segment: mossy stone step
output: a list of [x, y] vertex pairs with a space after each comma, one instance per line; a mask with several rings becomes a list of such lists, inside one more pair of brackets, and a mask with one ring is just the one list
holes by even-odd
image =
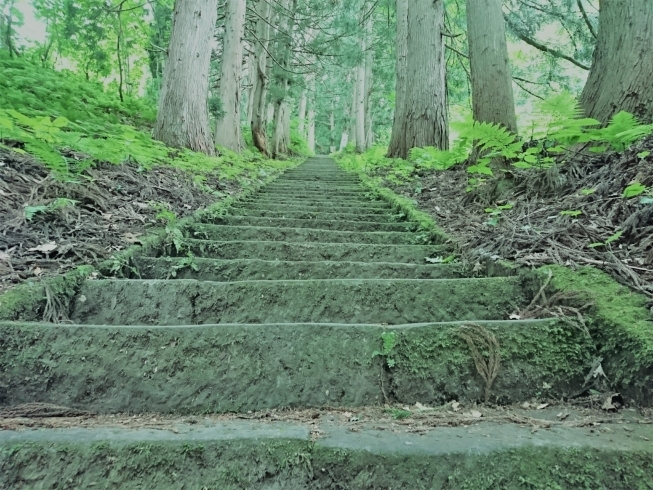
[[176, 255], [185, 256], [189, 252], [198, 257], [222, 259], [252, 259], [294, 261], [323, 261], [386, 262], [428, 264], [426, 258], [434, 258], [451, 254], [447, 247], [435, 245], [390, 245], [368, 244], [334, 243], [312, 243], [265, 241], [214, 241], [191, 239], [185, 239], [183, 249]]
[[[419, 325], [274, 324], [258, 325], [231, 324], [192, 326], [102, 326], [0, 323], [3, 346], [0, 356], [3, 367], [3, 400], [12, 405], [30, 402], [44, 402], [102, 413], [129, 413], [152, 412], [175, 413], [242, 412], [287, 407], [321, 407], [377, 405], [385, 402], [383, 390], [391, 401], [413, 405], [418, 401], [426, 405], [483, 398], [485, 384], [477, 372], [468, 344], [459, 335], [461, 323], [431, 323]], [[560, 319], [529, 321], [476, 322], [496, 337], [501, 349], [501, 366], [492, 388], [492, 401], [519, 402], [540, 396], [546, 382], [548, 397], [559, 399], [577, 391], [592, 364], [594, 351], [589, 340], [578, 328]], [[391, 349], [384, 357], [375, 353], [384, 351], [382, 335], [393, 337]]]
[[335, 190], [327, 191], [323, 191], [299, 188], [275, 189], [263, 189], [256, 195], [263, 197], [267, 197], [282, 198], [286, 197], [311, 199], [315, 198], [320, 199], [349, 198], [365, 200], [370, 200], [370, 197], [368, 193], [353, 191], [339, 191]]
[[[514, 424], [481, 423], [471, 427], [443, 427], [417, 434], [336, 422], [320, 423], [320, 437], [316, 439], [308, 423], [237, 420], [181, 420], [165, 430], [104, 427], [52, 429], [2, 433], [0, 440], [0, 486], [13, 489], [36, 488], [61, 488], [64, 481], [71, 488], [83, 489], [97, 487], [122, 490], [233, 489], [341, 489], [358, 490], [381, 489], [405, 490], [426, 489], [569, 489], [573, 488], [623, 490], [648, 489], [653, 466], [653, 449], [644, 441], [653, 438], [651, 427], [636, 427], [631, 437], [616, 424], [608, 424], [610, 442], [585, 428], [558, 427], [538, 431]], [[343, 419], [340, 412], [331, 416]]]
[[524, 302], [519, 280], [512, 277], [500, 278], [446, 279], [349, 279], [219, 282], [184, 280], [103, 280], [89, 281], [84, 284], [72, 310], [71, 319], [77, 323], [121, 325], [139, 324], [164, 325], [220, 323], [372, 323], [387, 324], [504, 319]]
[[[334, 199], [326, 197], [319, 198], [283, 197], [259, 196], [255, 195], [247, 199], [239, 201], [245, 203], [258, 203], [282, 206], [289, 205], [322, 205], [334, 205]], [[381, 201], [366, 199], [337, 198], [337, 205], [343, 207], [363, 207], [386, 208], [392, 208], [391, 204], [385, 201]]]
[[459, 264], [440, 264], [424, 265], [393, 263], [337, 262], [329, 261], [306, 262], [298, 261], [267, 261], [254, 259], [224, 260], [201, 258], [195, 257], [191, 260], [180, 257], [136, 257], [133, 262], [140, 279], [191, 279], [207, 281], [279, 280], [348, 278], [352, 279], [388, 279], [392, 278], [409, 279], [436, 279], [465, 277], [463, 269]]
[[322, 212], [306, 211], [302, 212], [292, 211], [274, 210], [238, 208], [233, 207], [228, 210], [229, 215], [238, 216], [246, 216], [295, 219], [316, 219], [330, 221], [335, 221], [339, 220], [346, 221], [376, 222], [385, 223], [406, 223], [405, 217], [399, 214], [386, 215], [384, 214], [365, 214], [334, 212]]
[[295, 228], [305, 228], [324, 229], [348, 231], [417, 231], [417, 224], [407, 222], [397, 223], [388, 223], [353, 221], [309, 219], [271, 218], [264, 217], [242, 216], [224, 216], [207, 220], [208, 223], [225, 225], [244, 226], [248, 225], [255, 226], [273, 226]]
[[222, 241], [249, 240], [295, 242], [355, 243], [366, 244], [428, 244], [428, 235], [408, 232], [375, 232], [341, 231], [300, 228], [264, 227], [219, 225], [196, 223], [185, 230], [187, 236], [197, 239]]
[[337, 205], [337, 201], [335, 199], [333, 205], [271, 205], [266, 203], [252, 202], [245, 202], [234, 205], [234, 209], [264, 210], [275, 209], [291, 212], [305, 212], [328, 213], [372, 214], [389, 214], [392, 210], [388, 208], [381, 208], [369, 206], [365, 207], [342, 207]]

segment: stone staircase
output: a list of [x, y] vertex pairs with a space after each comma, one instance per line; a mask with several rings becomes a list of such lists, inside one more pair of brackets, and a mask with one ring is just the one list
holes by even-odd
[[[58, 325], [17, 322], [0, 324], [3, 341], [4, 404], [44, 402], [111, 416], [149, 412], [177, 418], [173, 431], [99, 427], [0, 432], [1, 462], [0, 488], [53, 488], [53, 482], [63, 482], [61, 488], [548, 488], [513, 485], [521, 471], [515, 462], [534, 458], [533, 445], [540, 446], [533, 472], [550, 479], [546, 462], [567, 458], [562, 466], [575, 464], [569, 448], [578, 447], [604, 462], [622, 461], [625, 469], [651, 463], [651, 454], [639, 440], [635, 446], [620, 436], [610, 443], [588, 439], [583, 429], [568, 429], [535, 435], [528, 429], [490, 423], [479, 434], [452, 428], [422, 436], [369, 428], [360, 434], [335, 423], [320, 437], [305, 423], [205, 419], [199, 426], [189, 416], [289, 409], [324, 409], [314, 416], [328, 424], [330, 411], [385, 405], [435, 405], [457, 400], [468, 404], [482, 399], [487, 385], [478, 372], [468, 344], [460, 336], [461, 326], [470, 324], [497, 338], [502, 362], [489, 399], [505, 403], [521, 402], [543, 394], [562, 397], [579, 389], [592, 361], [593, 346], [576, 327], [559, 319], [508, 320], [511, 313], [531, 300], [519, 277], [473, 277], [458, 264], [431, 263], [448, 252], [445, 245], [434, 243], [386, 202], [372, 198], [353, 175], [343, 172], [329, 158], [313, 158], [229, 210], [227, 215], [186, 226], [184, 244], [134, 259], [133, 278], [88, 280], [71, 303], [71, 324]], [[39, 458], [48, 470], [38, 470], [31, 458]], [[471, 466], [480, 471], [459, 475], [460, 468]], [[482, 467], [498, 476], [494, 486]], [[103, 471], [95, 467], [105, 461], [113, 461]]]

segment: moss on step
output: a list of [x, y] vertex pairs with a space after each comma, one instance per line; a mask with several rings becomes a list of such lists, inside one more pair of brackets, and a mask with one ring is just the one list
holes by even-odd
[[186, 442], [147, 441], [136, 443], [97, 442], [93, 444], [55, 443], [30, 443], [3, 445], [0, 455], [0, 485], [17, 490], [37, 488], [95, 488], [129, 490], [152, 488], [159, 490], [200, 489], [239, 490], [243, 489], [330, 490], [346, 488], [350, 490], [425, 490], [440, 489], [463, 490], [561, 490], [565, 489], [592, 490], [652, 490], [653, 455], [646, 451], [625, 451], [578, 448], [524, 447], [484, 454], [474, 452], [433, 455], [416, 453], [381, 455], [361, 450], [328, 447], [302, 440], [278, 439], [257, 442], [249, 440]]
[[602, 366], [611, 386], [641, 403], [649, 405], [653, 404], [653, 314], [647, 307], [648, 297], [618, 283], [606, 273], [592, 267], [583, 267], [576, 271], [560, 266], [546, 266], [537, 270], [535, 274], [539, 283], [543, 282], [551, 271], [553, 275], [549, 286], [555, 291], [583, 293], [582, 297], [576, 300], [578, 304], [591, 302], [592, 306], [587, 319], [590, 332], [597, 346], [597, 355], [603, 358]]

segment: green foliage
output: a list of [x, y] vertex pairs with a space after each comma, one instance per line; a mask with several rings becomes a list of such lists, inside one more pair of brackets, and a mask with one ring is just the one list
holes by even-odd
[[513, 204], [507, 202], [507, 204], [491, 207], [485, 208], [485, 212], [490, 214], [490, 219], [485, 223], [491, 226], [497, 226], [499, 223], [503, 213], [503, 211], [509, 210], [513, 208]]
[[395, 367], [396, 361], [390, 356], [396, 344], [396, 332], [383, 332], [381, 335], [382, 343], [382, 347], [380, 351], [374, 351], [372, 355], [374, 357], [378, 356], [385, 357], [386, 363], [389, 368]]
[[80, 79], [72, 74], [42, 68], [23, 60], [10, 60], [0, 56], [0, 70], [9, 74], [8, 78], [0, 77], [0, 146], [6, 140], [24, 143], [24, 150], [11, 147], [14, 151], [30, 153], [38, 158], [62, 180], [80, 180], [80, 173], [97, 161], [119, 164], [126, 162], [136, 163], [144, 172], [155, 165], [170, 165], [194, 174], [197, 186], [202, 186], [207, 174], [215, 174], [222, 179], [238, 180], [242, 185], [248, 185], [291, 165], [295, 162], [270, 160], [255, 151], [245, 151], [240, 154], [223, 149], [217, 158], [186, 150], [172, 149], [153, 139], [149, 133], [138, 128], [154, 121], [155, 111], [143, 101], [127, 99], [122, 103], [114, 96], [105, 93], [100, 85]]
[[57, 198], [47, 205], [29, 206], [25, 206], [24, 210], [25, 220], [31, 221], [34, 217], [36, 215], [40, 213], [50, 213], [69, 206], [75, 206], [78, 202], [78, 201], [65, 198]]
[[394, 408], [390, 408], [386, 411], [391, 414], [392, 418], [395, 420], [402, 420], [410, 417], [411, 416], [411, 412], [406, 410]]

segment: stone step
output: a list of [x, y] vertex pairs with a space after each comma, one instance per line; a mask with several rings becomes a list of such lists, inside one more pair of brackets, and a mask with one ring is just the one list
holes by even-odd
[[406, 232], [374, 232], [340, 231], [300, 228], [264, 227], [218, 225], [197, 223], [191, 226], [185, 230], [186, 235], [192, 238], [198, 239], [220, 241], [248, 240], [261, 241], [344, 243], [373, 244], [389, 245], [394, 244], [423, 244], [428, 243], [428, 235]]
[[240, 203], [254, 203], [265, 204], [273, 206], [301, 205], [316, 206], [328, 206], [336, 204], [341, 207], [386, 208], [391, 208], [392, 205], [384, 201], [376, 201], [368, 199], [357, 199], [339, 198], [335, 204], [333, 198], [324, 197], [318, 198], [304, 198], [284, 197], [252, 196], [252, 198], [241, 200]]
[[[126, 413], [155, 412], [183, 414], [221, 412], [242, 412], [288, 407], [352, 407], [396, 403], [433, 405], [453, 401], [476, 401], [485, 398], [485, 383], [478, 373], [468, 345], [460, 336], [461, 323], [432, 323], [416, 325], [304, 324], [144, 326], [0, 323], [3, 346], [0, 356], [3, 367], [2, 392], [4, 404], [43, 402], [100, 413]], [[575, 326], [558, 318], [546, 320], [475, 322], [494, 335], [500, 347], [501, 363], [490, 393], [491, 402], [517, 403], [537, 397], [560, 399], [578, 392], [592, 365], [594, 353], [590, 340]]]
[[246, 216], [225, 216], [214, 218], [206, 222], [213, 224], [239, 226], [272, 226], [292, 228], [306, 228], [349, 231], [416, 231], [417, 225], [413, 223], [406, 222], [396, 223], [387, 223], [337, 220], [333, 221], [314, 219], [301, 219], [273, 218]]
[[134, 265], [141, 279], [191, 279], [207, 281], [281, 280], [310, 279], [389, 279], [393, 278], [404, 279], [430, 279], [459, 278], [465, 275], [462, 266], [455, 264], [423, 265], [392, 263], [336, 262], [325, 261], [313, 262], [269, 261], [253, 259], [245, 260], [220, 260], [194, 257], [190, 260], [186, 258], [164, 257], [159, 258], [147, 257], [134, 258]]
[[424, 489], [519, 489], [532, 488], [563, 489], [576, 488], [622, 490], [649, 489], [653, 451], [645, 441], [652, 438], [651, 427], [636, 426], [632, 436], [615, 424], [605, 424], [614, 434], [606, 435], [597, 430], [579, 427], [563, 427], [534, 431], [530, 427], [510, 424], [476, 423], [470, 427], [442, 427], [411, 433], [391, 427], [370, 428], [371, 423], [347, 423], [343, 412], [334, 412], [319, 423], [242, 420], [186, 419], [166, 420], [169, 426], [141, 417], [121, 427], [109, 419], [106, 426], [18, 431], [3, 431], [0, 435], [0, 465], [4, 470], [0, 478], [0, 485], [7, 489], [49, 488], [90, 488], [135, 489], [347, 489], [356, 490], [379, 489], [407, 490]]
[[355, 207], [339, 206], [336, 200], [332, 204], [316, 205], [271, 205], [266, 203], [256, 202], [240, 202], [232, 206], [234, 210], [244, 209], [251, 210], [275, 210], [291, 212], [341, 213], [356, 214], [376, 214], [387, 215], [392, 213], [391, 209], [368, 206]]
[[525, 301], [518, 278], [503, 277], [497, 278], [441, 279], [344, 279], [219, 282], [184, 280], [103, 280], [87, 281], [82, 287], [72, 309], [71, 319], [77, 323], [121, 325], [139, 324], [162, 325], [224, 323], [368, 323], [391, 324], [504, 319]]
[[222, 259], [252, 259], [294, 261], [346, 261], [374, 263], [379, 262], [414, 263], [424, 265], [428, 263], [427, 258], [435, 258], [451, 254], [447, 247], [435, 245], [390, 245], [368, 244], [334, 243], [311, 243], [264, 241], [214, 241], [191, 239], [185, 239], [181, 250], [174, 254], [175, 250], [170, 250], [171, 254], [179, 256], [186, 256], [189, 252], [198, 257]]
[[388, 215], [380, 214], [365, 214], [341, 212], [290, 211], [284, 210], [280, 207], [278, 210], [238, 208], [233, 207], [228, 210], [230, 215], [244, 217], [242, 216], [262, 217], [296, 219], [316, 219], [330, 221], [356, 221], [369, 222], [392, 223], [398, 223], [405, 222], [404, 216], [397, 214]]

